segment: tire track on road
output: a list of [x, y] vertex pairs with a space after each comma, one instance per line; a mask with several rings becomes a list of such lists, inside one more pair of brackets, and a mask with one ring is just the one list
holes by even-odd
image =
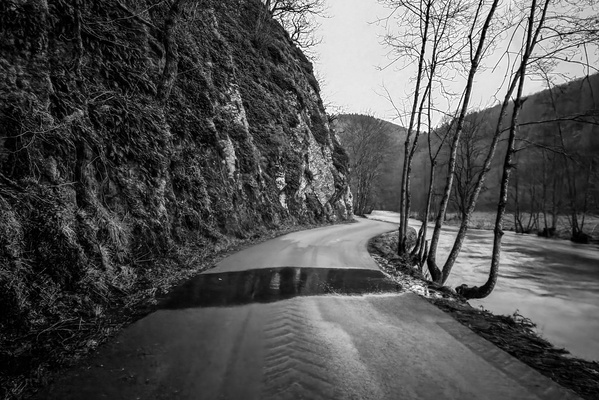
[[301, 309], [297, 300], [277, 304], [278, 309], [271, 316], [271, 320], [264, 326], [265, 350], [265, 362], [263, 374], [264, 386], [263, 399], [317, 399], [326, 400], [338, 398], [335, 382], [327, 367], [327, 362], [331, 356], [329, 348], [324, 341], [317, 337], [315, 328], [310, 322], [307, 316], [310, 306], [304, 303]]

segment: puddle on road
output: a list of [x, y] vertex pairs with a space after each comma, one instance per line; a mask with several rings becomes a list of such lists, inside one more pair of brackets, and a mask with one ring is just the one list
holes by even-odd
[[299, 296], [306, 296], [328, 294], [353, 295], [379, 293], [395, 293], [400, 292], [400, 287], [394, 282], [386, 278], [380, 271], [357, 269], [338, 269], [282, 267], [269, 269], [259, 269], [237, 272], [201, 274], [175, 289], [170, 296], [163, 301], [161, 308], [172, 309], [241, 305], [251, 303], [264, 303], [273, 302]]

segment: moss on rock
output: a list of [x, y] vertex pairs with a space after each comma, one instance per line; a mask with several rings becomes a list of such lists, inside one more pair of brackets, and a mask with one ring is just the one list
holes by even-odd
[[15, 338], [31, 332], [40, 332], [64, 321], [97, 321], [107, 309], [124, 306], [140, 292], [151, 298], [183, 266], [190, 268], [196, 254], [207, 255], [240, 238], [260, 236], [268, 229], [307, 223], [333, 221], [351, 217], [351, 196], [346, 181], [347, 161], [329, 129], [311, 65], [278, 24], [265, 17], [260, 0], [206, 1], [200, 5], [184, 7], [174, 31], [178, 57], [176, 78], [166, 102], [158, 98], [166, 56], [164, 41], [168, 2], [107, 0], [66, 2], [55, 0], [6, 0], [0, 6], [0, 172], [0, 300], [3, 318], [0, 324], [0, 359], [16, 360], [44, 350], [40, 348], [17, 351]]

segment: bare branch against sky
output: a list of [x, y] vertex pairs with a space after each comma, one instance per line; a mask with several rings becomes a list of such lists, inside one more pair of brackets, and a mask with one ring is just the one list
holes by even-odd
[[[323, 94], [329, 102], [349, 112], [362, 112], [369, 109], [375, 116], [391, 121], [398, 113], [394, 107], [400, 106], [413, 90], [416, 65], [410, 64], [408, 59], [394, 60], [382, 44], [390, 26], [382, 20], [393, 12], [380, 4], [379, 0], [327, 0], [328, 17], [320, 20], [321, 27], [319, 33], [323, 40], [315, 49], [318, 54], [316, 68], [327, 84]], [[513, 49], [517, 49], [522, 38], [514, 30], [504, 31], [498, 30], [494, 45], [487, 50], [492, 53], [486, 60], [477, 78], [471, 104], [475, 108], [482, 108], [496, 104], [503, 96], [507, 82], [500, 86], [507, 70], [515, 58], [511, 53], [504, 51], [510, 41], [514, 43]], [[599, 66], [599, 50], [595, 39], [598, 35], [587, 32], [592, 40], [583, 44], [584, 31], [580, 33], [570, 48], [571, 54], [566, 51], [557, 52], [551, 61], [555, 64], [553, 82], [559, 83], [595, 72], [591, 66]], [[599, 13], [599, 6], [592, 0], [579, 0], [575, 2], [555, 2], [565, 4], [553, 9], [547, 25], [565, 24], [573, 13], [589, 18], [595, 18]], [[456, 73], [448, 75], [443, 83], [445, 92], [461, 93], [464, 84], [464, 76]], [[527, 79], [525, 95], [545, 89], [544, 79], [535, 79], [534, 73]], [[543, 37], [537, 52], [550, 51], [552, 38], [547, 32]], [[515, 1], [507, 1], [504, 7], [510, 6], [516, 17], [518, 12]], [[440, 121], [441, 114], [432, 120], [434, 125]], [[395, 101], [391, 104], [388, 99], [389, 94]], [[576, 51], [583, 48], [587, 51]]]

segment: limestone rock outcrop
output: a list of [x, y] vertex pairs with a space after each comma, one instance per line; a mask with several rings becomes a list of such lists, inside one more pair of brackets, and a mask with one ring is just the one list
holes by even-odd
[[5, 0], [0, 3], [0, 306], [4, 326], [48, 324], [68, 312], [92, 316], [99, 304], [168, 273], [162, 270], [189, 262], [233, 239], [258, 236], [266, 230], [290, 225], [340, 220], [351, 217], [351, 195], [347, 182], [347, 156], [329, 125], [309, 60], [292, 43], [285, 31], [265, 13], [260, 0], [194, 1], [112, 0]]

